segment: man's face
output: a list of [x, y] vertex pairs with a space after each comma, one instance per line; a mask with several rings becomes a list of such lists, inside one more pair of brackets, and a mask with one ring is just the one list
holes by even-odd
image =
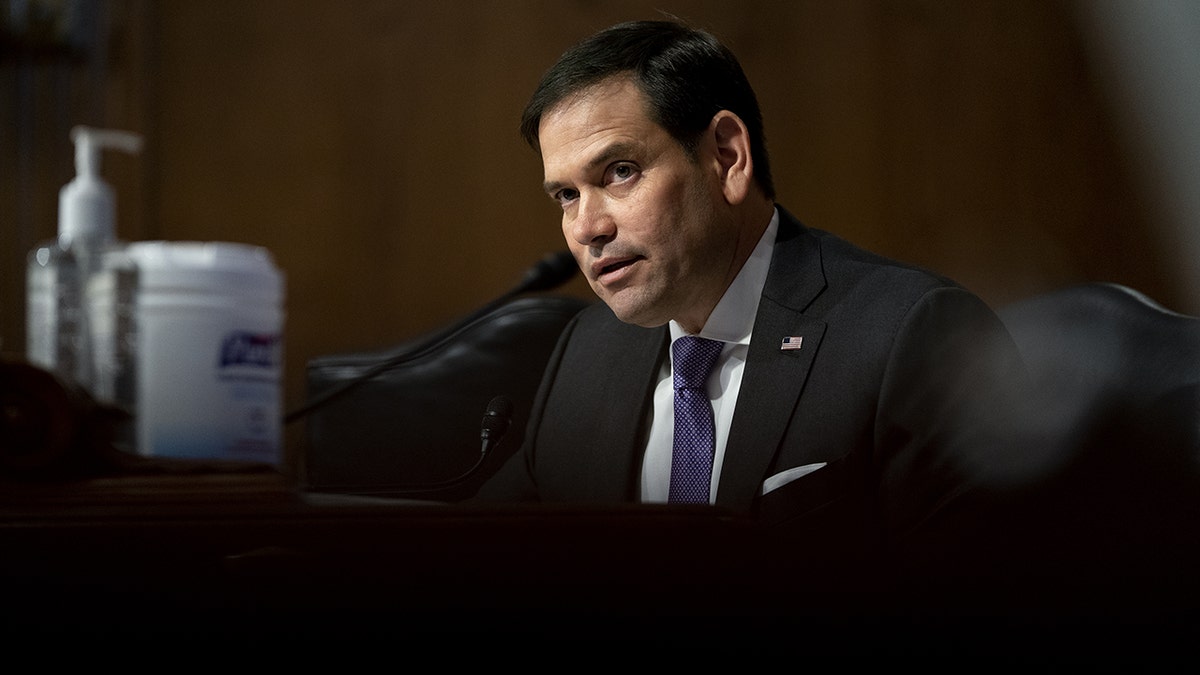
[[546, 192], [562, 206], [562, 229], [568, 245], [595, 293], [625, 322], [651, 327], [676, 319], [689, 331], [698, 332], [729, 284], [737, 234], [721, 190], [718, 166], [709, 144], [703, 142], [695, 158], [648, 116], [643, 96], [631, 80], [615, 77], [558, 104], [543, 115], [539, 133]]

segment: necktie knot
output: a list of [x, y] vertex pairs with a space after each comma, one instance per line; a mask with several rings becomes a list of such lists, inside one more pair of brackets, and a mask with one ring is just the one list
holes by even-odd
[[723, 348], [723, 342], [692, 336], [684, 336], [677, 339], [672, 345], [673, 359], [673, 382], [675, 389], [704, 389], [708, 376]]

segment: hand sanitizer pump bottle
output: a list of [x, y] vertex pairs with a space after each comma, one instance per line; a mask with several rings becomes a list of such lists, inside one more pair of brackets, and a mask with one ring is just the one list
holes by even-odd
[[108, 147], [135, 154], [141, 150], [142, 136], [130, 132], [75, 126], [70, 133], [75, 146], [76, 177], [60, 190], [57, 240], [41, 244], [29, 254], [27, 268], [27, 358], [31, 363], [50, 370], [88, 390], [91, 386], [93, 371], [84, 291], [89, 277], [97, 270], [102, 254], [117, 244], [115, 233], [115, 198], [113, 189], [100, 178], [100, 151]]

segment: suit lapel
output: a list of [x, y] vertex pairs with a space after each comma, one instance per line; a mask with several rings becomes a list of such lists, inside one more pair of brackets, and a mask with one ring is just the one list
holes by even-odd
[[[795, 410], [798, 400], [826, 327], [824, 322], [804, 315], [803, 311], [825, 287], [819, 244], [790, 214], [780, 208], [781, 219], [771, 264], [756, 318], [737, 405], [727, 444], [717, 496], [717, 504], [746, 512], [751, 508]], [[802, 339], [800, 349], [781, 349], [784, 337]]]
[[[651, 399], [659, 368], [668, 340], [666, 327], [650, 330], [626, 326], [616, 334], [607, 337], [603, 349], [610, 359], [596, 358], [595, 382], [602, 383], [597, 391], [604, 392], [604, 412], [597, 416], [598, 430], [586, 440], [579, 439], [584, 452], [579, 456], [581, 474], [595, 479], [593, 497], [602, 500], [628, 500], [637, 498], [637, 480], [640, 475], [640, 463], [645, 443], [645, 414], [652, 404]], [[608, 364], [624, 360], [627, 368], [611, 368]], [[642, 380], [628, 377], [629, 372], [646, 373]]]

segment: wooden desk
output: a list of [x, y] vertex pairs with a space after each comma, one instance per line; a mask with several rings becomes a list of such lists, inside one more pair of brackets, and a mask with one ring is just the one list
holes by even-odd
[[309, 635], [324, 640], [399, 631], [414, 635], [430, 630], [513, 630], [518, 626], [537, 626], [544, 634], [573, 634], [581, 623], [623, 621], [625, 626], [667, 616], [741, 617], [768, 614], [758, 530], [753, 523], [704, 508], [627, 508], [480, 507], [298, 493], [278, 473], [131, 476], [39, 485], [8, 485], [0, 502], [0, 577], [8, 591], [5, 603], [9, 635], [26, 630], [40, 636], [126, 634]]
[[713, 640], [713, 650], [758, 653], [767, 645], [790, 645], [822, 655], [896, 653], [952, 661], [1004, 652], [1007, 663], [1046, 664], [1047, 649], [1069, 659], [1136, 657], [1142, 666], [1187, 651], [1198, 622], [1192, 613], [1161, 618], [1032, 614], [1026, 617], [979, 607], [956, 607], [944, 614], [895, 602], [860, 568], [832, 569], [807, 563], [793, 550], [783, 557], [754, 522], [704, 507], [565, 508], [539, 505], [492, 508], [301, 493], [269, 471], [128, 476], [55, 483], [5, 485], [0, 495], [0, 586], [3, 590], [2, 634], [23, 645], [135, 642], [164, 649], [180, 645], [218, 649], [248, 643], [305, 654], [375, 644], [410, 654], [432, 651], [454, 663], [499, 649], [569, 649], [627, 657], [647, 647], [685, 640]]

